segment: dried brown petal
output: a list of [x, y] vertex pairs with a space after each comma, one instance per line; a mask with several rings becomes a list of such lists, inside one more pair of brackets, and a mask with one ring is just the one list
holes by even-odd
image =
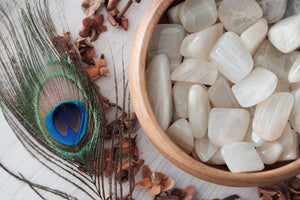
[[100, 58], [94, 58], [94, 60], [95, 66], [99, 68], [106, 67], [106, 62], [105, 55], [103, 54], [101, 54]]
[[84, 13], [88, 15], [89, 16], [90, 16], [94, 15], [97, 10], [97, 9], [102, 5], [100, 4], [105, 2], [105, 0], [82, 0], [81, 6], [83, 11], [84, 11]]
[[107, 69], [109, 68], [103, 67], [99, 69], [99, 74], [102, 76], [109, 76], [110, 75], [110, 71]]
[[[121, 180], [122, 183], [127, 182], [129, 179], [129, 166], [130, 166], [128, 161], [126, 160], [122, 160], [122, 165], [121, 169], [119, 164], [118, 163], [117, 176], [118, 183]], [[144, 161], [143, 159], [139, 159], [141, 160], [131, 162], [132, 176], [133, 177], [135, 176], [141, 166], [143, 165]]]
[[86, 38], [81, 38], [76, 41], [76, 45], [81, 55], [83, 62], [84, 62], [91, 65], [94, 64], [93, 58], [95, 57], [96, 52], [93, 45], [92, 44], [88, 42]]
[[289, 185], [290, 187], [296, 190], [299, 190], [300, 188], [300, 180], [296, 177], [295, 177], [290, 181]]
[[261, 200], [273, 200], [272, 196], [271, 196], [267, 194], [266, 194], [264, 195], [263, 195]]
[[70, 40], [71, 34], [70, 32], [63, 32], [63, 36], [58, 37], [61, 39], [61, 40], [64, 46], [64, 47], [68, 47], [68, 44]]
[[91, 66], [87, 66], [85, 69], [89, 75], [92, 79], [93, 80], [95, 81], [96, 80], [100, 77], [99, 69], [93, 65], [89, 65]]
[[[137, 148], [135, 140], [136, 140], [136, 137], [130, 139], [128, 138], [124, 138], [122, 142], [122, 157], [124, 158], [128, 158], [129, 156], [129, 142], [130, 144], [131, 153], [130, 158], [135, 160], [136, 162], [138, 159], [138, 148]], [[118, 150], [120, 147], [120, 145], [116, 144], [114, 146], [114, 152], [118, 152]]]
[[259, 187], [258, 186], [258, 191], [259, 197], [262, 197], [264, 195], [268, 195], [273, 196], [278, 194], [280, 192], [272, 189], [265, 188]]
[[107, 6], [106, 7], [107, 11], [110, 11], [116, 8], [116, 6], [119, 0], [108, 0]]
[[152, 172], [148, 166], [149, 165], [144, 165], [142, 171], [142, 175], [143, 179], [148, 178], [150, 178], [152, 173]]
[[160, 183], [161, 187], [162, 192], [163, 191], [166, 191], [172, 189], [175, 185], [175, 181], [172, 179], [168, 177], [168, 178], [164, 180]]
[[148, 193], [151, 195], [156, 195], [160, 193], [161, 192], [161, 188], [160, 185], [154, 185], [150, 187], [149, 186]]
[[152, 186], [152, 183], [150, 179], [148, 178], [147, 178], [143, 179], [143, 180], [136, 183], [136, 186], [144, 188], [148, 188]]
[[82, 30], [78, 33], [82, 37], [90, 37], [91, 39], [90, 41], [92, 42], [98, 39], [100, 34], [103, 32], [107, 31], [107, 27], [103, 25], [104, 19], [103, 15], [102, 14], [98, 14], [93, 17], [94, 18], [88, 17], [84, 18], [82, 22], [83, 26]]
[[115, 27], [118, 28], [120, 28], [126, 30], [128, 29], [128, 19], [124, 17], [123, 16], [119, 18], [118, 15], [119, 17], [119, 12], [117, 8], [113, 9], [110, 13], [109, 11], [108, 14], [107, 18], [110, 24]]
[[233, 200], [241, 198], [237, 195], [231, 195], [227, 197], [222, 199], [223, 200]]

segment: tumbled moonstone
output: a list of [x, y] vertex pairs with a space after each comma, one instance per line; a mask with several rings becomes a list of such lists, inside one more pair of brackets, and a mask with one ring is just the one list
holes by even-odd
[[178, 24], [158, 24], [155, 29], [152, 36], [149, 46], [148, 53], [148, 60], [151, 60], [155, 55], [160, 54], [166, 54], [169, 60], [170, 66], [170, 70], [173, 71], [173, 69], [180, 65], [181, 61], [182, 61], [182, 57], [179, 50], [184, 37], [185, 37], [185, 32], [183, 26]]
[[272, 95], [261, 103], [257, 105], [253, 122], [253, 129], [256, 134], [263, 139], [267, 141], [274, 141], [280, 137], [287, 122], [293, 106], [294, 102], [294, 98], [292, 94], [284, 92], [278, 93]]
[[298, 134], [293, 130], [292, 130], [289, 124], [290, 123], [287, 123], [281, 137], [278, 140], [278, 142], [282, 145], [283, 151], [278, 160], [279, 161], [285, 161], [294, 160], [298, 158], [299, 156], [299, 147]]
[[180, 50], [181, 54], [185, 57], [190, 57], [204, 60], [208, 60], [208, 56], [213, 46], [217, 40], [223, 33], [223, 28], [222, 24], [218, 23], [205, 29], [195, 33], [186, 36], [183, 41]]
[[251, 56], [249, 52], [238, 35], [232, 32], [225, 32], [219, 39], [211, 51], [209, 55], [209, 59], [213, 62], [217, 64], [218, 70], [233, 83], [237, 83], [249, 74], [253, 67], [253, 61]]
[[262, 18], [263, 14], [262, 8], [261, 8], [255, 0], [223, 0], [220, 4], [218, 9], [218, 13], [219, 19], [226, 29], [229, 31], [236, 32], [234, 33], [240, 34], [249, 27], [261, 18]]
[[206, 61], [190, 58], [189, 59], [185, 59], [183, 63], [172, 72], [171, 77], [172, 81], [177, 81], [197, 83], [208, 85], [212, 85], [215, 81], [217, 77], [217, 71], [216, 67], [217, 66], [212, 63]]
[[238, 108], [240, 107], [236, 99], [233, 94], [231, 89], [228, 83], [223, 77], [219, 77], [216, 81], [208, 90], [208, 94], [211, 101], [214, 106], [214, 107], [221, 108]]
[[147, 68], [146, 75], [147, 89], [150, 102], [155, 115], [163, 130], [167, 130], [171, 121], [173, 111], [172, 92], [172, 88], [171, 84], [169, 64], [167, 56], [163, 54], [159, 54], [154, 57], [151, 61]]
[[294, 62], [290, 70], [288, 77], [289, 82], [299, 82], [300, 80], [300, 56], [298, 56], [298, 57]]
[[287, 0], [257, 0], [258, 4], [259, 3], [263, 10], [263, 14], [264, 18], [268, 21], [269, 24], [278, 22], [283, 16], [285, 12], [287, 3]]
[[299, 30], [300, 23], [300, 15], [296, 15], [284, 19], [273, 25], [270, 29], [268, 35], [268, 37], [271, 43], [279, 50], [284, 53], [289, 53], [300, 47], [300, 28]]
[[209, 0], [186, 0], [182, 5], [179, 12], [179, 16], [182, 23], [187, 32], [195, 32], [203, 29], [208, 27], [216, 22], [217, 18], [217, 10], [216, 6], [215, 1]]
[[176, 4], [178, 5], [174, 6], [168, 10], [167, 15], [168, 13], [168, 18], [170, 22], [175, 24], [179, 24], [181, 23], [180, 21], [179, 14], [179, 10], [183, 3], [179, 3], [181, 4]]
[[[251, 143], [256, 147], [260, 147], [264, 145], [265, 144], [265, 140], [264, 140], [260, 137], [253, 131], [252, 130], [251, 139]], [[252, 127], [252, 124], [251, 125]]]
[[234, 94], [237, 100], [242, 107], [250, 107], [257, 104], [258, 103], [269, 97], [274, 91], [276, 87], [277, 83], [277, 76], [272, 72], [266, 69], [257, 67], [253, 70], [247, 77], [233, 86], [232, 87], [233, 94]]
[[243, 109], [216, 108], [213, 108], [210, 113], [209, 117], [208, 132], [208, 136], [211, 142], [216, 146], [221, 147], [226, 144], [234, 142], [239, 142], [243, 141], [247, 131], [249, 120], [249, 112]]
[[282, 145], [280, 143], [276, 142], [266, 142], [263, 146], [256, 148], [258, 153], [260, 156], [264, 164], [273, 164], [278, 161], [279, 158], [283, 151]]
[[218, 147], [211, 143], [207, 136], [205, 136], [203, 137], [195, 140], [195, 149], [199, 157], [203, 162], [207, 162], [209, 160], [214, 156], [218, 149]]
[[265, 39], [267, 35], [268, 27], [268, 25], [266, 19], [263, 18], [261, 19], [252, 25], [241, 34], [240, 36], [244, 44], [249, 51], [251, 55], [254, 55], [255, 52], [259, 46]]
[[192, 133], [192, 131], [188, 122], [186, 119], [180, 119], [175, 122], [169, 127], [167, 131], [167, 135], [179, 146], [187, 153], [190, 154], [192, 151], [194, 147], [194, 139]]
[[222, 147], [221, 152], [225, 161], [227, 166], [231, 172], [235, 173], [244, 172], [248, 172], [259, 171], [263, 169], [264, 167], [262, 160], [252, 144], [247, 142], [239, 142], [237, 143], [233, 143], [227, 144]]
[[[183, 82], [176, 82], [173, 87], [173, 99], [175, 107], [176, 112], [180, 118], [188, 118], [188, 96], [190, 87], [194, 84], [193, 83]], [[199, 87], [201, 87], [200, 85]]]
[[189, 89], [188, 100], [188, 111], [189, 121], [192, 131], [194, 137], [197, 138], [201, 138], [206, 134], [208, 123], [208, 119], [210, 108], [210, 106], [207, 91], [199, 85], [194, 85]]
[[221, 153], [220, 149], [218, 149], [214, 156], [208, 161], [207, 162], [208, 164], [217, 165], [224, 165], [225, 163], [224, 159]]
[[294, 97], [295, 102], [293, 106], [289, 120], [291, 127], [298, 132], [300, 132], [300, 88], [295, 88], [291, 93]]

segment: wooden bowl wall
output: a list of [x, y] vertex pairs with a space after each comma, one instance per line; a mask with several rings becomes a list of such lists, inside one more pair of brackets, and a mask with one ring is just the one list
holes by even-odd
[[148, 96], [145, 77], [146, 69], [146, 63], [147, 51], [152, 34], [155, 27], [166, 10], [174, 0], [154, 0], [141, 21], [136, 33], [132, 47], [131, 52], [129, 71], [129, 84], [132, 102], [139, 121], [143, 129], [150, 140], [154, 145], [167, 159], [180, 168], [190, 174], [201, 179], [214, 183], [229, 186], [245, 187], [265, 185], [281, 181], [296, 175], [300, 173], [300, 159], [290, 162], [276, 164], [266, 167], [265, 171], [249, 173], [231, 173], [226, 167], [214, 166], [203, 163], [196, 160], [179, 148], [167, 135], [161, 128], [159, 123], [156, 118], [151, 106]]

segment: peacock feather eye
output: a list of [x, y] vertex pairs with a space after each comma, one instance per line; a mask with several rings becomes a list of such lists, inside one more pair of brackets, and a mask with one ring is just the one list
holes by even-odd
[[86, 132], [87, 127], [88, 117], [87, 111], [83, 103], [79, 101], [66, 101], [59, 104], [52, 109], [45, 119], [45, 123], [48, 131], [53, 138], [58, 142], [62, 144], [70, 146], [78, 144], [82, 139]]

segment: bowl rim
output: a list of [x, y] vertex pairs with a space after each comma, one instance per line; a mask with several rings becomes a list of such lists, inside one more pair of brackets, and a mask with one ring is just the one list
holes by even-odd
[[234, 173], [220, 169], [215, 168], [212, 166], [196, 160], [179, 148], [167, 135], [162, 129], [153, 112], [149, 99], [146, 86], [146, 57], [151, 37], [155, 27], [166, 10], [174, 0], [153, 0], [153, 1], [144, 15], [136, 32], [132, 46], [131, 51], [129, 67], [129, 84], [131, 100], [138, 119], [145, 133], [154, 146], [170, 161], [175, 165], [193, 176], [213, 183], [227, 186], [248, 187], [272, 184], [295, 176], [300, 173], [300, 159], [298, 159], [278, 168], [258, 172], [240, 173]]

